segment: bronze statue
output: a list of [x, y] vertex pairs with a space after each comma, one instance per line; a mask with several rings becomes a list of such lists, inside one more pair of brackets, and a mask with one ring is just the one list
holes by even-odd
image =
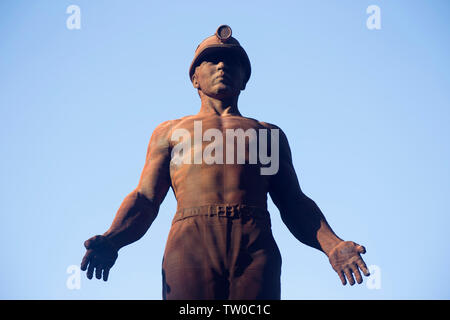
[[154, 131], [149, 143], [145, 165], [138, 186], [123, 201], [110, 228], [102, 235], [95, 236], [85, 241], [86, 253], [80, 266], [83, 271], [87, 269], [87, 277], [107, 280], [109, 271], [118, 256], [119, 249], [141, 238], [157, 216], [160, 205], [171, 186], [177, 200], [177, 208], [168, 238], [163, 259], [163, 299], [280, 299], [281, 256], [272, 234], [269, 214], [267, 210], [267, 193], [280, 211], [282, 220], [298, 240], [325, 253], [344, 285], [363, 282], [360, 270], [368, 277], [369, 272], [360, 254], [365, 253], [364, 247], [353, 242], [340, 239], [332, 230], [317, 205], [301, 191], [292, 162], [291, 153], [286, 136], [277, 126], [242, 116], [238, 108], [238, 98], [250, 77], [251, 69], [249, 58], [237, 40], [232, 36], [230, 27], [222, 24], [213, 36], [207, 38], [197, 48], [188, 74], [201, 99], [201, 107], [198, 114], [162, 123]]

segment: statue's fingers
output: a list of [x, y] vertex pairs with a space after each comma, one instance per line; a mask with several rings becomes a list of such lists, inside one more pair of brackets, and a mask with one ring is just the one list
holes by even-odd
[[339, 270], [337, 271], [336, 271], [343, 285], [345, 286], [347, 282], [345, 278], [345, 276], [343, 272], [343, 270]]
[[88, 279], [92, 279], [95, 267], [95, 265], [91, 262], [93, 261], [91, 261], [88, 267], [87, 272], [86, 274]]
[[366, 250], [364, 246], [358, 244], [356, 248], [359, 253], [361, 254], [365, 254], [366, 252]]
[[370, 273], [365, 263], [362, 259], [358, 259], [357, 261], [356, 259], [356, 263], [361, 270], [365, 276], [369, 276], [370, 274]]
[[86, 249], [90, 249], [94, 241], [94, 239], [92, 238], [89, 239], [84, 242], [84, 245]]
[[97, 279], [101, 279], [102, 277], [102, 273], [103, 269], [102, 265], [98, 265], [96, 266], [95, 275]]
[[103, 272], [103, 280], [106, 281], [108, 280], [109, 272], [110, 268], [105, 268]]
[[95, 235], [97, 236], [92, 237], [84, 242], [84, 245], [86, 249], [89, 249], [99, 243], [100, 240], [101, 242], [101, 236], [99, 235]]
[[352, 274], [351, 270], [349, 268], [345, 268], [344, 271], [345, 275], [347, 278], [350, 285], [353, 286], [355, 283], [355, 281]]
[[92, 253], [91, 251], [87, 251], [83, 258], [81, 263], [80, 268], [83, 271], [85, 271], [89, 263]]
[[355, 277], [357, 283], [360, 284], [361, 284], [363, 280], [360, 272], [357, 265], [356, 266], [356, 262], [352, 267], [352, 269], [351, 269]]

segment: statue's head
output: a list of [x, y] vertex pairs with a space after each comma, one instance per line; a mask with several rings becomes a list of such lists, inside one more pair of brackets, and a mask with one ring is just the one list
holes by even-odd
[[251, 71], [251, 67], [249, 59], [245, 51], [236, 39], [231, 36], [232, 31], [230, 27], [226, 25], [221, 25], [213, 36], [208, 37], [197, 47], [194, 58], [189, 69], [189, 75], [194, 87], [204, 94], [216, 98], [221, 99], [239, 95], [240, 91], [245, 89], [246, 84], [250, 77]]

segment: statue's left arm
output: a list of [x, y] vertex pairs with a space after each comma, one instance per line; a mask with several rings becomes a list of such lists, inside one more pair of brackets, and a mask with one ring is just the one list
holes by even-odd
[[294, 236], [301, 242], [322, 251], [327, 255], [332, 266], [339, 276], [344, 286], [348, 280], [352, 286], [355, 282], [362, 283], [361, 270], [367, 277], [369, 274], [368, 270], [360, 255], [366, 251], [364, 247], [351, 241], [344, 241], [335, 234], [326, 220], [324, 215], [314, 201], [305, 195], [301, 190], [293, 164], [290, 148], [286, 137], [282, 130], [272, 125], [272, 130], [275, 129], [279, 130], [279, 169], [277, 173], [271, 177], [269, 193], [273, 201], [279, 210], [283, 221]]

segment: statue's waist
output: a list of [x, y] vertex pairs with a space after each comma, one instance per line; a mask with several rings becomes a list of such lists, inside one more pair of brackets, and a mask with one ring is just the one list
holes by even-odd
[[230, 218], [234, 219], [243, 218], [247, 218], [268, 219], [270, 222], [270, 215], [267, 209], [255, 206], [246, 205], [238, 204], [240, 205], [222, 204], [215, 204], [213, 205], [206, 205], [194, 207], [186, 208], [178, 208], [176, 213], [173, 219], [172, 224], [178, 221], [192, 217], [199, 216], [213, 216]]

